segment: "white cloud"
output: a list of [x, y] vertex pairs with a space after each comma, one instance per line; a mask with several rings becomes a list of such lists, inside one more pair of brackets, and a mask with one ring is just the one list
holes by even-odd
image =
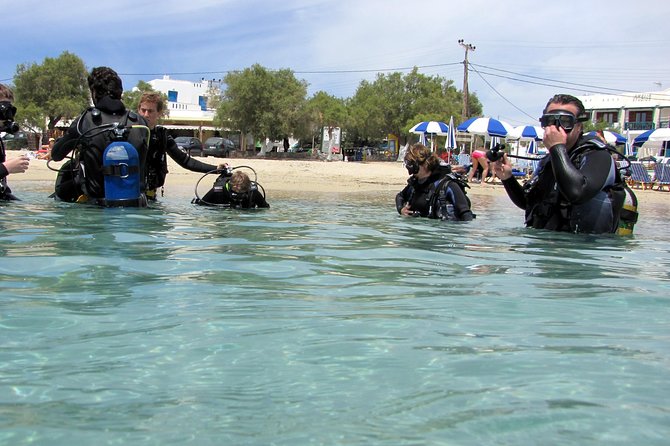
[[222, 77], [225, 70], [242, 69], [256, 63], [272, 68], [290, 68], [297, 72], [359, 70], [355, 73], [298, 73], [311, 84], [310, 91], [321, 90], [340, 96], [351, 96], [362, 79], [374, 79], [376, 73], [361, 71], [401, 67], [442, 65], [421, 70], [425, 73], [453, 79], [456, 86], [461, 89], [464, 49], [456, 42], [461, 38], [477, 47], [468, 57], [476, 69], [501, 76], [470, 74], [470, 90], [478, 94], [487, 114], [526, 122], [530, 119], [518, 108], [535, 117], [550, 95], [564, 88], [538, 85], [555, 83], [529, 76], [615, 89], [648, 90], [656, 88], [655, 81], [670, 87], [670, 62], [667, 58], [666, 18], [670, 12], [670, 3], [642, 0], [633, 6], [622, 0], [543, 5], [531, 0], [450, 2], [429, 0], [289, 0], [282, 2], [266, 0], [217, 0], [133, 2], [126, 0], [108, 3], [67, 0], [52, 2], [24, 0], [13, 5], [12, 18], [2, 27], [11, 38], [3, 55], [0, 79], [11, 79], [17, 64], [58, 56], [64, 49], [80, 56], [88, 66], [108, 65], [123, 73], [126, 84], [148, 79], [164, 73], [194, 73], [181, 76], [190, 79]]

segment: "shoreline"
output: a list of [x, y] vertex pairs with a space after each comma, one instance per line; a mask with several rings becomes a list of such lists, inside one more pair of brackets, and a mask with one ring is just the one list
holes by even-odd
[[[293, 192], [299, 195], [306, 193], [331, 194], [388, 193], [391, 199], [406, 185], [408, 174], [401, 163], [384, 161], [360, 162], [272, 159], [254, 158], [238, 158], [228, 159], [209, 157], [197, 157], [198, 160], [214, 165], [226, 162], [233, 167], [248, 166], [255, 170], [258, 176], [258, 181], [270, 197], [276, 192], [283, 197]], [[9, 174], [8, 183], [14, 193], [20, 197], [22, 184], [31, 183], [30, 188], [43, 187], [47, 190], [51, 189], [56, 180], [57, 172], [49, 168], [58, 169], [64, 162], [50, 162], [47, 168], [47, 161], [33, 158], [26, 173]], [[166, 192], [181, 196], [187, 193], [192, 195], [196, 184], [204, 174], [184, 169], [168, 157], [168, 173], [165, 185]], [[670, 192], [664, 191], [633, 189], [640, 204], [657, 206], [670, 204]], [[468, 191], [471, 196], [483, 195], [488, 196], [506, 195], [504, 188], [499, 182], [495, 184], [472, 184]], [[8, 158], [16, 157], [28, 152], [11, 150], [6, 152]], [[205, 179], [199, 188], [206, 191], [211, 183]]]

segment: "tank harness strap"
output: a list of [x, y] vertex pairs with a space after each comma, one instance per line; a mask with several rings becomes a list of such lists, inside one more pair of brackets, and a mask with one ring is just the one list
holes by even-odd
[[103, 174], [107, 176], [115, 176], [123, 178], [130, 176], [128, 175], [139, 173], [139, 166], [130, 166], [126, 164], [120, 164], [116, 165], [112, 165], [104, 166], [102, 170]]

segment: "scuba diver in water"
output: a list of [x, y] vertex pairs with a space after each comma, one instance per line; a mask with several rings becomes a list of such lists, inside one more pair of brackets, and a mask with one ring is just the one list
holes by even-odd
[[151, 131], [151, 137], [148, 151], [145, 182], [147, 199], [155, 201], [157, 194], [157, 189], [161, 189], [161, 196], [168, 169], [166, 154], [168, 155], [182, 167], [191, 171], [205, 173], [218, 169], [225, 169], [225, 164], [214, 166], [192, 158], [187, 152], [180, 150], [173, 138], [167, 134], [167, 129], [157, 125], [158, 119], [163, 113], [165, 106], [162, 96], [155, 92], [144, 92], [141, 97], [138, 108], [138, 113], [146, 120]]
[[404, 164], [410, 176], [407, 186], [396, 195], [396, 209], [402, 216], [417, 216], [454, 221], [471, 221], [475, 216], [471, 210], [471, 204], [465, 192], [466, 184], [460, 175], [452, 173], [451, 166], [442, 163], [440, 159], [422, 144], [416, 143], [408, 150], [404, 160]]
[[[28, 169], [30, 161], [28, 157], [24, 155], [9, 159], [7, 159], [5, 150], [4, 141], [0, 138], [0, 200], [17, 200], [18, 198], [12, 194], [12, 192], [7, 183], [7, 178], [10, 174], [19, 173], [23, 173]], [[16, 112], [16, 107], [13, 106], [14, 95], [12, 90], [4, 84], [0, 84], [0, 131], [11, 134], [16, 133], [20, 128], [15, 124], [14, 119]]]
[[[91, 202], [105, 206], [146, 206], [146, 197], [144, 197], [144, 172], [148, 147], [149, 129], [145, 120], [134, 112], [127, 110], [121, 99], [123, 91], [122, 82], [117, 73], [109, 67], [97, 67], [92, 69], [87, 79], [94, 106], [90, 107], [74, 120], [66, 134], [55, 143], [48, 157], [54, 161], [61, 161], [73, 150], [75, 156], [61, 167], [55, 185], [55, 197], [63, 201], [74, 202]], [[119, 143], [111, 153], [107, 151], [113, 141]], [[116, 164], [106, 164], [113, 156]], [[122, 153], [121, 148], [125, 151], [125, 146], [131, 152]], [[106, 184], [120, 187], [108, 187], [106, 192]], [[123, 196], [128, 191], [129, 197]], [[126, 186], [128, 190], [120, 190]]]
[[244, 172], [236, 169], [247, 167], [245, 166], [239, 166], [235, 168], [229, 168], [219, 175], [211, 189], [201, 198], [197, 196], [197, 184], [196, 187], [196, 197], [192, 201], [193, 204], [214, 206], [221, 206], [236, 209], [270, 208], [265, 197], [265, 192], [261, 185], [254, 181]]
[[[584, 137], [582, 122], [589, 120], [582, 102], [574, 96], [560, 94], [550, 98], [539, 121], [544, 129], [544, 144], [549, 150], [549, 154], [540, 161], [531, 179], [523, 186], [513, 177], [511, 166], [499, 162], [491, 163], [497, 177], [501, 179], [506, 191], [514, 204], [525, 210], [525, 223], [527, 227], [577, 233], [631, 233], [633, 225], [637, 219], [637, 202], [634, 195], [626, 185], [612, 156], [615, 149], [595, 137]], [[626, 230], [619, 230], [620, 225]]]

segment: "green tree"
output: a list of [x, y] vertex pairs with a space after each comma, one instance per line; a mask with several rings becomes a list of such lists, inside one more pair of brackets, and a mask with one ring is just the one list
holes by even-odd
[[331, 95], [323, 91], [319, 91], [312, 96], [307, 102], [303, 110], [301, 121], [294, 133], [295, 136], [304, 139], [309, 139], [320, 136], [320, 131], [324, 126], [335, 127], [345, 127], [348, 113], [345, 100]]
[[[374, 82], [362, 81], [350, 102], [349, 113], [350, 117], [347, 130], [361, 139], [381, 139], [389, 133], [399, 135], [403, 140], [407, 135], [408, 130], [415, 124], [424, 120], [434, 120], [447, 121], [451, 115], [457, 121], [461, 120], [462, 102], [462, 92], [456, 89], [453, 81], [437, 76], [429, 76], [419, 73], [416, 67], [403, 77], [402, 73], [379, 74]], [[470, 95], [470, 112], [477, 114], [481, 113], [481, 105], [476, 96]]]
[[42, 132], [53, 129], [59, 120], [74, 118], [84, 110], [90, 103], [90, 94], [87, 83], [87, 71], [83, 62], [78, 56], [66, 51], [56, 58], [45, 58], [42, 64], [21, 64], [17, 66], [14, 82], [14, 89], [17, 107], [20, 111], [20, 118], [33, 130]]
[[288, 69], [272, 71], [256, 64], [240, 72], [232, 72], [227, 74], [224, 80], [227, 87], [224, 93], [215, 118], [215, 124], [220, 126], [240, 130], [243, 134], [250, 133], [257, 137], [277, 139], [291, 135], [304, 116], [307, 86], [306, 82], [296, 79], [293, 72]]

